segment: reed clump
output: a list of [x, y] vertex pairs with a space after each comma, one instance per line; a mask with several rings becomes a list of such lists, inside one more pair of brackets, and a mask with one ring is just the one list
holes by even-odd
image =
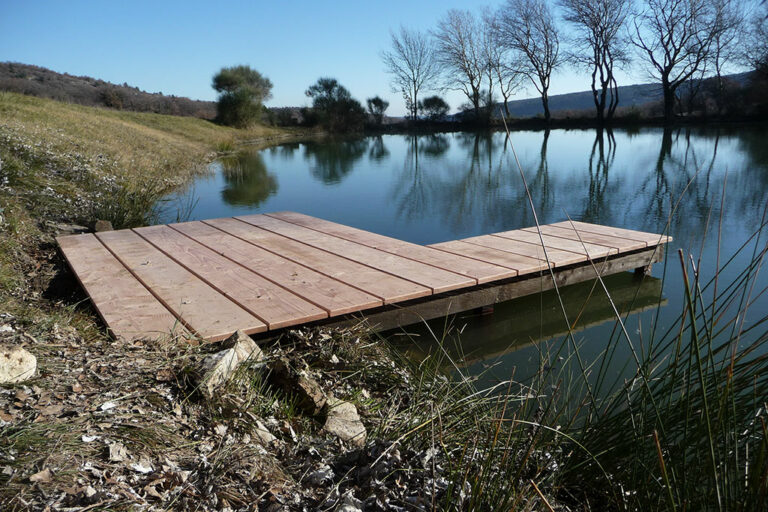
[[[760, 272], [768, 248], [764, 224], [707, 279], [699, 261], [681, 251], [669, 257], [664, 265], [674, 265], [683, 275], [685, 301], [676, 322], [664, 331], [654, 325], [646, 339], [626, 328], [625, 319], [617, 314], [614, 332], [597, 360], [581, 358], [582, 346], [570, 335], [560, 342], [541, 345], [542, 366], [533, 379], [520, 382], [512, 378], [482, 390], [475, 385], [483, 376], [468, 377], [448, 355], [447, 338], [438, 339], [439, 350], [412, 370], [419, 378], [410, 399], [412, 407], [396, 412], [379, 433], [401, 443], [432, 448], [438, 455], [435, 463], [446, 482], [435, 508], [447, 510], [550, 510], [563, 508], [597, 510], [764, 510], [768, 504], [768, 403], [768, 312], [754, 309], [755, 302], [768, 290]], [[632, 377], [618, 380], [608, 370], [628, 350]], [[735, 273], [732, 267], [747, 259], [747, 264]], [[443, 369], [448, 364], [454, 368], [447, 376]]]

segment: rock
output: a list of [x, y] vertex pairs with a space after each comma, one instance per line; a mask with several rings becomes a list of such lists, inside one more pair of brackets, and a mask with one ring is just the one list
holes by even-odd
[[34, 474], [29, 477], [30, 482], [37, 483], [48, 483], [52, 481], [53, 474], [50, 469], [46, 468], [41, 471]]
[[278, 440], [267, 428], [261, 421], [256, 421], [256, 428], [254, 434], [263, 445], [269, 445]]
[[128, 453], [126, 449], [123, 444], [119, 443], [113, 443], [108, 445], [108, 460], [111, 462], [122, 462], [128, 458]]
[[356, 447], [360, 447], [364, 446], [367, 433], [365, 428], [361, 421], [356, 408], [352, 403], [331, 398], [326, 404], [326, 419], [323, 430]]
[[205, 396], [212, 399], [217, 388], [229, 380], [236, 370], [243, 362], [252, 360], [258, 361], [263, 359], [263, 354], [261, 350], [251, 338], [242, 331], [238, 331], [222, 343], [223, 346], [230, 347], [205, 358], [202, 364], [203, 376], [200, 380], [199, 387]]
[[36, 357], [22, 347], [18, 347], [0, 346], [0, 384], [6, 384], [22, 382], [34, 376], [37, 368]]
[[113, 227], [110, 221], [102, 220], [96, 220], [92, 225], [92, 230], [95, 232], [99, 232], [112, 231]]
[[320, 414], [326, 404], [327, 399], [325, 394], [320, 386], [315, 380], [304, 373], [297, 372], [291, 368], [289, 362], [285, 359], [281, 358], [270, 364], [270, 381], [274, 384], [279, 386], [286, 393], [296, 396], [298, 401], [298, 405], [307, 413], [314, 416]]

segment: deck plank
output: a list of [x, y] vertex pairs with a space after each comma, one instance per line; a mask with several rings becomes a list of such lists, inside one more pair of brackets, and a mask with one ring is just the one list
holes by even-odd
[[379, 298], [386, 304], [427, 296], [431, 294], [430, 289], [341, 257], [335, 255], [232, 218], [224, 218], [203, 221], [207, 224], [309, 268], [350, 285]]
[[649, 246], [653, 246], [667, 243], [673, 241], [672, 237], [664, 235], [645, 232], [609, 226], [600, 225], [578, 221], [564, 221], [551, 224], [551, 226], [559, 227], [563, 227], [571, 229], [575, 226], [580, 231], [611, 236], [644, 242]]
[[240, 328], [248, 334], [267, 330], [266, 324], [236, 304], [167, 256], [131, 230], [120, 230], [99, 233], [95, 234], [99, 239], [146, 287], [150, 288], [161, 302], [177, 316], [183, 318], [190, 328], [203, 338], [213, 341], [224, 339]]
[[283, 287], [324, 309], [332, 316], [341, 315], [383, 305], [383, 300], [292, 261], [284, 258], [201, 222], [187, 222], [169, 225], [169, 227], [191, 238], [242, 266]]
[[176, 317], [148, 291], [104, 246], [93, 234], [58, 237], [57, 241], [77, 278], [89, 296], [96, 309], [112, 333], [114, 337], [131, 341], [142, 339], [155, 339], [164, 335], [183, 334], [186, 330]]
[[[580, 229], [575, 230], [571, 227], [557, 226], [541, 226], [541, 233], [571, 240], [580, 241], [602, 245], [616, 249], [619, 253], [631, 251], [647, 247], [647, 243], [642, 241], [632, 240], [604, 234], [591, 233]], [[528, 231], [533, 233], [537, 232], [536, 228], [525, 228], [524, 231]]]
[[471, 278], [363, 245], [264, 215], [247, 215], [234, 218], [261, 228], [368, 266], [430, 288], [435, 294], [475, 285], [476, 281]]
[[585, 243], [561, 238], [544, 234], [540, 238], [539, 233], [520, 230], [513, 230], [494, 234], [495, 236], [537, 244], [541, 245], [542, 238], [547, 249], [551, 248], [563, 250], [587, 256], [592, 259], [602, 258], [619, 252], [615, 249], [597, 244]]
[[542, 270], [547, 268], [546, 262], [541, 260], [521, 255], [469, 243], [462, 241], [450, 241], [431, 245], [431, 247], [457, 254], [504, 266], [515, 270], [518, 276], [531, 273]]
[[503, 267], [441, 251], [430, 247], [411, 243], [333, 222], [294, 212], [279, 212], [265, 215], [341, 238], [353, 242], [446, 270], [470, 277], [476, 280], [479, 285], [490, 281], [512, 277], [510, 270]]
[[265, 323], [271, 330], [327, 318], [328, 312], [255, 273], [240, 266], [208, 248], [198, 243], [181, 233], [166, 226], [161, 225], [134, 229], [134, 231], [175, 261]]
[[547, 256], [554, 267], [577, 263], [586, 259], [583, 255], [547, 247], [547, 252], [545, 253], [540, 243], [531, 243], [519, 241], [493, 235], [484, 235], [476, 237], [465, 238], [461, 241], [495, 249], [509, 252], [546, 261]]

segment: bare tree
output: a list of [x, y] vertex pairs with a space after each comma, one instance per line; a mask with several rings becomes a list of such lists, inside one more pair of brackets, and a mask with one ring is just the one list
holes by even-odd
[[653, 77], [661, 82], [663, 93], [665, 122], [670, 123], [673, 119], [676, 100], [676, 93], [679, 87], [702, 71], [710, 58], [714, 37], [717, 31], [713, 28], [714, 12], [712, 0], [644, 0], [644, 7], [635, 20], [633, 43], [646, 58], [650, 65], [649, 69]]
[[500, 18], [497, 12], [485, 8], [483, 12], [484, 34], [485, 41], [483, 46], [487, 63], [487, 70], [489, 86], [489, 97], [493, 96], [493, 84], [496, 84], [502, 97], [505, 116], [510, 117], [509, 104], [509, 99], [521, 85], [524, 78], [523, 74], [519, 71], [522, 67], [519, 61], [519, 54], [511, 51], [503, 42]]
[[768, 77], [768, 1], [763, 0], [758, 7], [756, 5], [751, 14], [748, 28], [744, 36], [744, 40], [742, 45], [742, 62], [759, 72], [764, 76]]
[[618, 89], [613, 68], [629, 61], [628, 49], [629, 45], [625, 33], [625, 25], [631, 10], [631, 0], [561, 0], [565, 20], [573, 25], [576, 30], [571, 58], [578, 64], [591, 70], [591, 88], [599, 124], [612, 118], [619, 102]]
[[401, 26], [398, 33], [391, 32], [392, 50], [382, 52], [382, 58], [388, 73], [392, 74], [392, 83], [393, 91], [402, 93], [411, 119], [416, 119], [418, 111], [418, 94], [439, 76], [440, 69], [435, 57], [432, 42], [427, 35]]
[[475, 119], [479, 119], [481, 99], [481, 86], [486, 73], [487, 65], [483, 46], [484, 40], [483, 28], [481, 24], [472, 12], [452, 9], [440, 20], [433, 34], [436, 42], [437, 57], [443, 69], [447, 74], [447, 88], [458, 90], [462, 91], [471, 103], [475, 114]]
[[548, 94], [552, 72], [561, 64], [558, 32], [553, 15], [547, 3], [543, 0], [510, 0], [501, 8], [499, 20], [503, 43], [511, 50], [521, 55], [519, 72], [526, 76], [541, 95], [545, 118], [548, 123], [551, 118]]
[[714, 16], [714, 24], [713, 28], [715, 32], [713, 39], [711, 55], [712, 66], [715, 72], [716, 82], [716, 96], [718, 113], [722, 114], [724, 101], [725, 83], [723, 79], [723, 71], [731, 63], [738, 60], [739, 39], [742, 29], [742, 24], [746, 14], [742, 0], [713, 0]]

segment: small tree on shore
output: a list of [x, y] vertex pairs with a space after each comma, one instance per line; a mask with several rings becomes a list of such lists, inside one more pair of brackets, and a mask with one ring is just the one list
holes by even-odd
[[435, 95], [435, 96], [428, 97], [420, 101], [418, 107], [421, 114], [431, 121], [437, 121], [444, 117], [448, 112], [450, 108], [448, 104], [440, 97]]
[[367, 99], [367, 103], [368, 111], [373, 120], [375, 125], [381, 125], [383, 121], [384, 114], [388, 107], [390, 103], [377, 96]]
[[220, 123], [231, 126], [244, 127], [259, 120], [262, 110], [263, 102], [271, 98], [272, 82], [257, 71], [245, 65], [222, 68], [213, 78], [212, 86], [219, 94], [217, 106], [217, 119]]
[[365, 111], [360, 102], [354, 99], [346, 88], [333, 78], [324, 77], [319, 79], [316, 83], [309, 87], [305, 93], [308, 97], [312, 98], [313, 104], [312, 108], [320, 124], [330, 132], [347, 132], [358, 131], [362, 129], [365, 121]]

